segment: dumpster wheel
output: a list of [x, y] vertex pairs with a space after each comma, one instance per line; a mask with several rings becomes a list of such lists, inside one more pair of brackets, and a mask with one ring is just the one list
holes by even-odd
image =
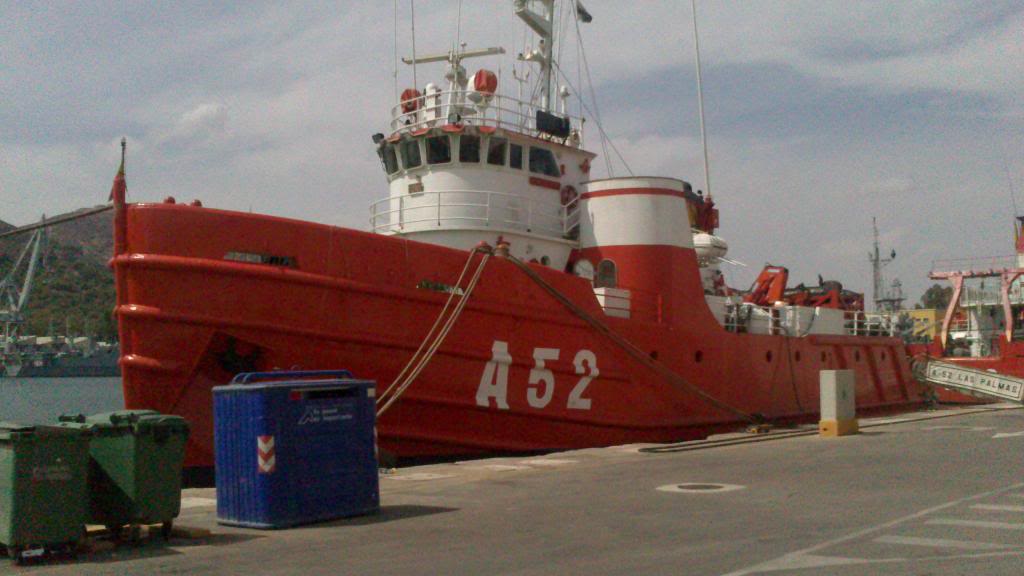
[[122, 541], [122, 534], [123, 526], [117, 525], [106, 525], [105, 527], [110, 536], [112, 542], [116, 544]]
[[169, 541], [171, 537], [173, 529], [173, 520], [164, 521], [161, 525], [161, 536], [165, 542]]

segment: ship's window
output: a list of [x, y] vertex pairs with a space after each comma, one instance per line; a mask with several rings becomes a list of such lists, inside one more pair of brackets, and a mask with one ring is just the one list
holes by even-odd
[[408, 169], [420, 166], [422, 163], [419, 144], [419, 140], [415, 139], [410, 139], [402, 142], [401, 147], [401, 154], [404, 168]]
[[501, 166], [505, 166], [505, 161], [507, 144], [507, 140], [503, 138], [492, 138], [489, 139], [487, 160], [488, 164]]
[[610, 260], [606, 259], [601, 261], [598, 265], [594, 281], [594, 287], [615, 288], [617, 285], [617, 268], [615, 263]]
[[447, 135], [431, 137], [426, 139], [427, 159], [427, 164], [438, 164], [451, 162], [451, 150], [450, 137]]
[[393, 174], [399, 170], [396, 152], [393, 146], [387, 145], [379, 150], [380, 156], [387, 174]]
[[459, 161], [465, 163], [479, 163], [480, 159], [480, 140], [479, 136], [465, 134], [460, 137], [459, 152]]
[[509, 164], [511, 168], [519, 169], [523, 169], [523, 149], [521, 145], [511, 144], [510, 147], [510, 160]]
[[529, 168], [530, 172], [555, 177], [560, 177], [561, 173], [553, 154], [550, 150], [531, 146], [529, 152]]

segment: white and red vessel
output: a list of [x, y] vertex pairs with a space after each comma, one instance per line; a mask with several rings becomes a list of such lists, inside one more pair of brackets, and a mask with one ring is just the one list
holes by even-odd
[[[943, 316], [941, 327], [932, 342], [910, 346], [911, 352], [970, 368], [1024, 378], [1024, 286], [1021, 281], [1024, 271], [1024, 220], [1018, 218], [1015, 222], [1015, 254], [1009, 256], [942, 260], [934, 261], [929, 277], [936, 280], [947, 280], [952, 288], [952, 296]], [[939, 399], [961, 401], [971, 399], [951, 391], [940, 391]]]
[[714, 234], [719, 216], [711, 198], [695, 194], [684, 181], [657, 177], [590, 179], [593, 154], [585, 149], [582, 120], [565, 113], [566, 90], [553, 87], [552, 37], [553, 0], [515, 1], [515, 12], [538, 37], [537, 47], [521, 58], [540, 67], [538, 97], [527, 101], [498, 94], [496, 74], [482, 69], [469, 76], [462, 64], [468, 58], [503, 53], [499, 48], [416, 59], [416, 63], [447, 62], [447, 85], [408, 89], [394, 109], [389, 130], [373, 138], [390, 186], [388, 196], [372, 205], [370, 232], [173, 202], [125, 204], [123, 180], [115, 188], [115, 272], [126, 406], [185, 415], [192, 423], [187, 465], [212, 464], [211, 388], [244, 371], [344, 368], [392, 387], [377, 426], [381, 451], [403, 457], [560, 449], [697, 438], [753, 420], [798, 421], [817, 417], [819, 370], [849, 368], [857, 373], [857, 402], [860, 410], [892, 409], [921, 402], [921, 387], [911, 376], [906, 352], [884, 317], [830, 305], [802, 306], [782, 302], [747, 302], [724, 286], [718, 269], [728, 245]]

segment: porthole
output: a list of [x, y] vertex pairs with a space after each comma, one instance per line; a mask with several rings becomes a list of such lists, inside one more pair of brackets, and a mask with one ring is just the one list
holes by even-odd
[[655, 349], [655, 351], [651, 351], [649, 355], [651, 359], [656, 360], [658, 359], [658, 353]]
[[800, 351], [796, 351], [794, 354], [794, 358], [796, 362], [800, 362], [801, 360], [801, 353]]
[[766, 362], [769, 362], [769, 364], [772, 360], [772, 356], [773, 356], [771, 351], [767, 351], [766, 354]]
[[703, 352], [699, 350], [695, 352], [694, 357], [695, 363], [701, 363], [703, 358]]

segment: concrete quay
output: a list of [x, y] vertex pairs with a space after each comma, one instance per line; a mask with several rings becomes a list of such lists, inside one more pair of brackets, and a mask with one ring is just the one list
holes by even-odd
[[861, 434], [837, 438], [820, 438], [815, 427], [761, 435], [737, 434], [677, 445], [637, 445], [409, 467], [381, 475], [381, 514], [279, 531], [247, 530], [216, 525], [213, 489], [186, 489], [178, 525], [211, 529], [209, 536], [192, 540], [174, 538], [80, 556], [77, 560], [23, 568], [0, 563], [0, 572], [43, 575], [384, 574], [549, 574], [824, 575], [847, 576], [887, 575], [1024, 574], [1024, 410], [998, 405], [930, 411], [860, 421]]

